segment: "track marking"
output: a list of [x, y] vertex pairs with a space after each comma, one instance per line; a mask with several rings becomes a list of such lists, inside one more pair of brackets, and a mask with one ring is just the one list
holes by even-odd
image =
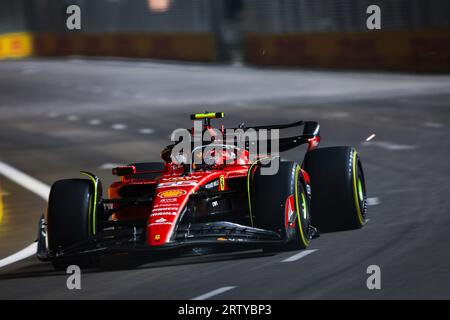
[[153, 129], [149, 128], [141, 128], [143, 129], [139, 129], [139, 133], [144, 134], [151, 134], [155, 131]]
[[50, 186], [49, 186], [26, 174], [5, 163], [0, 160], [0, 174], [28, 190], [34, 193], [42, 198], [47, 201], [49, 194], [50, 190]]
[[398, 144], [386, 141], [366, 141], [361, 144], [364, 146], [373, 146], [385, 149], [392, 151], [411, 150], [415, 149], [418, 147], [414, 145], [406, 145]]
[[293, 262], [305, 257], [310, 254], [317, 251], [317, 249], [312, 249], [310, 250], [305, 250], [281, 261], [282, 262]]
[[235, 286], [228, 286], [226, 287], [222, 287], [212, 291], [206, 293], [202, 295], [196, 297], [190, 300], [205, 300], [214, 296], [221, 294], [225, 292], [233, 289], [237, 287]]
[[422, 125], [425, 127], [439, 129], [437, 128], [442, 128], [444, 125], [442, 123], [432, 122], [426, 122]]
[[347, 112], [332, 112], [330, 113], [326, 113], [320, 116], [324, 117], [322, 118], [339, 119], [344, 119], [349, 117], [351, 115]]
[[71, 115], [67, 117], [67, 120], [71, 122], [78, 121], [79, 119], [80, 118], [76, 115]]
[[27, 258], [37, 253], [37, 242], [34, 242], [34, 243], [12, 255], [0, 260], [0, 268], [1, 268], [19, 261]]
[[[1, 161], [0, 162], [0, 174], [19, 185], [41, 197], [47, 202], [50, 190], [50, 186], [47, 185], [28, 175]], [[27, 247], [12, 255], [0, 260], [0, 268], [19, 261], [29, 257], [37, 253], [37, 243], [35, 242]]]
[[371, 206], [375, 206], [380, 204], [381, 202], [379, 198], [377, 197], [369, 197], [371, 198], [367, 198], [367, 205]]
[[94, 126], [99, 125], [103, 122], [99, 119], [93, 119], [89, 121], [89, 124]]
[[123, 130], [127, 128], [127, 125], [119, 123], [115, 124], [114, 123], [111, 127], [112, 129], [117, 130]]

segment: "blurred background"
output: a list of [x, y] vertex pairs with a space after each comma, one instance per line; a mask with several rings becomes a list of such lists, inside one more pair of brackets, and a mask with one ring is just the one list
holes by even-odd
[[[450, 213], [450, 11], [450, 0], [46, 0], [0, 0], [0, 298], [87, 299], [189, 299], [223, 287], [234, 287], [216, 297], [224, 299], [450, 299]], [[110, 173], [113, 167], [135, 162], [160, 161], [160, 150], [170, 143], [170, 135], [175, 128], [191, 128], [190, 113], [225, 111], [225, 118], [213, 123], [235, 127], [244, 122], [248, 125], [282, 124], [300, 120], [315, 120], [321, 124], [322, 147], [348, 145], [356, 147], [363, 163], [367, 185], [369, 209], [367, 225], [360, 230], [325, 234], [312, 242], [313, 253], [299, 260], [281, 263], [295, 252], [270, 255], [257, 252], [178, 258], [160, 262], [150, 262], [135, 269], [83, 271], [81, 291], [66, 290], [66, 277], [34, 258], [38, 220], [45, 211], [49, 188], [56, 180], [80, 177], [79, 170], [89, 170], [100, 177], [105, 188], [117, 178]], [[382, 271], [382, 290], [367, 290], [368, 265], [379, 265]], [[81, 30], [68, 30], [66, 9], [75, 4], [81, 8]], [[381, 30], [367, 30], [368, 5], [380, 7]], [[302, 163], [305, 149], [299, 148], [282, 156]], [[11, 263], [10, 255], [20, 256], [19, 262]]]
[[[64, 56], [71, 55], [133, 57], [212, 62], [245, 62], [256, 65], [277, 65], [320, 68], [365, 69], [429, 72], [450, 72], [450, 2], [445, 0], [285, 0], [70, 0], [3, 0], [0, 6], [0, 34], [4, 34], [0, 42], [0, 58], [23, 56]], [[81, 8], [81, 30], [69, 31], [66, 26], [66, 8], [74, 3]], [[369, 16], [365, 11], [373, 3], [381, 8], [381, 30], [368, 30], [365, 23]]]

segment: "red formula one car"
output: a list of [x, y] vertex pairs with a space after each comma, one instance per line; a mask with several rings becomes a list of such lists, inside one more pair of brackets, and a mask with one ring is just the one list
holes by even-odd
[[[214, 129], [210, 123], [211, 119], [223, 117], [223, 113], [192, 114], [191, 119], [203, 121], [196, 128], [187, 131], [190, 138], [203, 133], [200, 143], [190, 141], [184, 145], [193, 148], [186, 152], [175, 151], [181, 140], [165, 148], [161, 154], [164, 162], [137, 163], [113, 169], [113, 173], [121, 178], [108, 188], [108, 198], [103, 197], [102, 184], [96, 176], [87, 172], [82, 172], [89, 179], [68, 179], [55, 182], [51, 189], [47, 212], [40, 221], [38, 244], [38, 258], [44, 261], [51, 261], [56, 268], [62, 268], [70, 264], [83, 264], [105, 254], [139, 252], [152, 254], [159, 251], [206, 247], [247, 248], [260, 248], [273, 251], [280, 250], [303, 249], [309, 246], [310, 240], [322, 232], [360, 228], [364, 225], [367, 208], [364, 176], [361, 162], [355, 149], [351, 147], [317, 148], [320, 140], [318, 123], [313, 121], [300, 121], [292, 124], [249, 127], [242, 125], [233, 132], [232, 140], [226, 128]], [[252, 157], [252, 147], [261, 143], [261, 132], [297, 128], [303, 127], [302, 133], [272, 141], [263, 153], [257, 151]], [[276, 153], [288, 150], [306, 143], [308, 147], [303, 163], [281, 159]], [[238, 145], [229, 142], [251, 131], [257, 137], [257, 141], [249, 139]], [[205, 142], [205, 132], [209, 137]]]

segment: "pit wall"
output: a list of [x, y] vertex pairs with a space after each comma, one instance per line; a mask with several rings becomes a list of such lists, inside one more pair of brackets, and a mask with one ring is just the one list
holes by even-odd
[[147, 58], [207, 62], [216, 61], [216, 49], [215, 40], [212, 34], [204, 33], [150, 34], [146, 33], [140, 34], [84, 34], [80, 33], [68, 34], [36, 33], [16, 33], [0, 35], [0, 59], [19, 58], [31, 56], [48, 57], [76, 55], [89, 56], [108, 56], [138, 58]]
[[381, 70], [411, 72], [439, 73], [450, 72], [450, 30], [423, 30], [421, 31], [383, 31], [344, 33], [279, 34], [260, 34], [252, 33], [245, 36], [244, 50], [247, 62], [256, 65], [335, 69], [356, 70]]

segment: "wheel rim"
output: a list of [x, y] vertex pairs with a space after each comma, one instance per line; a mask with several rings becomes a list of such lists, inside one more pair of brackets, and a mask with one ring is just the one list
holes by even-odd
[[310, 241], [308, 233], [309, 226], [308, 207], [304, 191], [304, 188], [300, 185], [302, 185], [300, 178], [299, 180], [300, 167], [298, 167], [296, 171], [295, 180], [296, 181], [295, 186], [295, 195], [296, 207], [298, 223], [299, 235], [305, 247], [309, 246], [309, 241]]
[[302, 191], [301, 195], [302, 201], [302, 205], [301, 203], [302, 209], [301, 207], [302, 211], [303, 217], [306, 222], [307, 218], [308, 212], [306, 201], [306, 199], [304, 193]]
[[361, 222], [364, 223], [365, 221], [365, 217], [367, 212], [367, 208], [365, 182], [364, 175], [358, 158], [355, 159], [357, 160], [356, 167], [357, 182], [356, 189], [357, 187], [356, 193], [357, 191], [357, 200], [359, 204], [359, 207], [361, 211], [361, 215], [364, 220]]
[[361, 203], [364, 199], [363, 189], [362, 184], [361, 177], [358, 177], [358, 192], [359, 200]]
[[352, 154], [353, 162], [353, 178], [352, 176], [353, 184], [354, 200], [356, 207], [356, 212], [359, 222], [360, 226], [364, 225], [365, 221], [365, 217], [367, 210], [366, 198], [365, 191], [365, 186], [364, 177], [360, 161], [356, 151], [354, 149]]

